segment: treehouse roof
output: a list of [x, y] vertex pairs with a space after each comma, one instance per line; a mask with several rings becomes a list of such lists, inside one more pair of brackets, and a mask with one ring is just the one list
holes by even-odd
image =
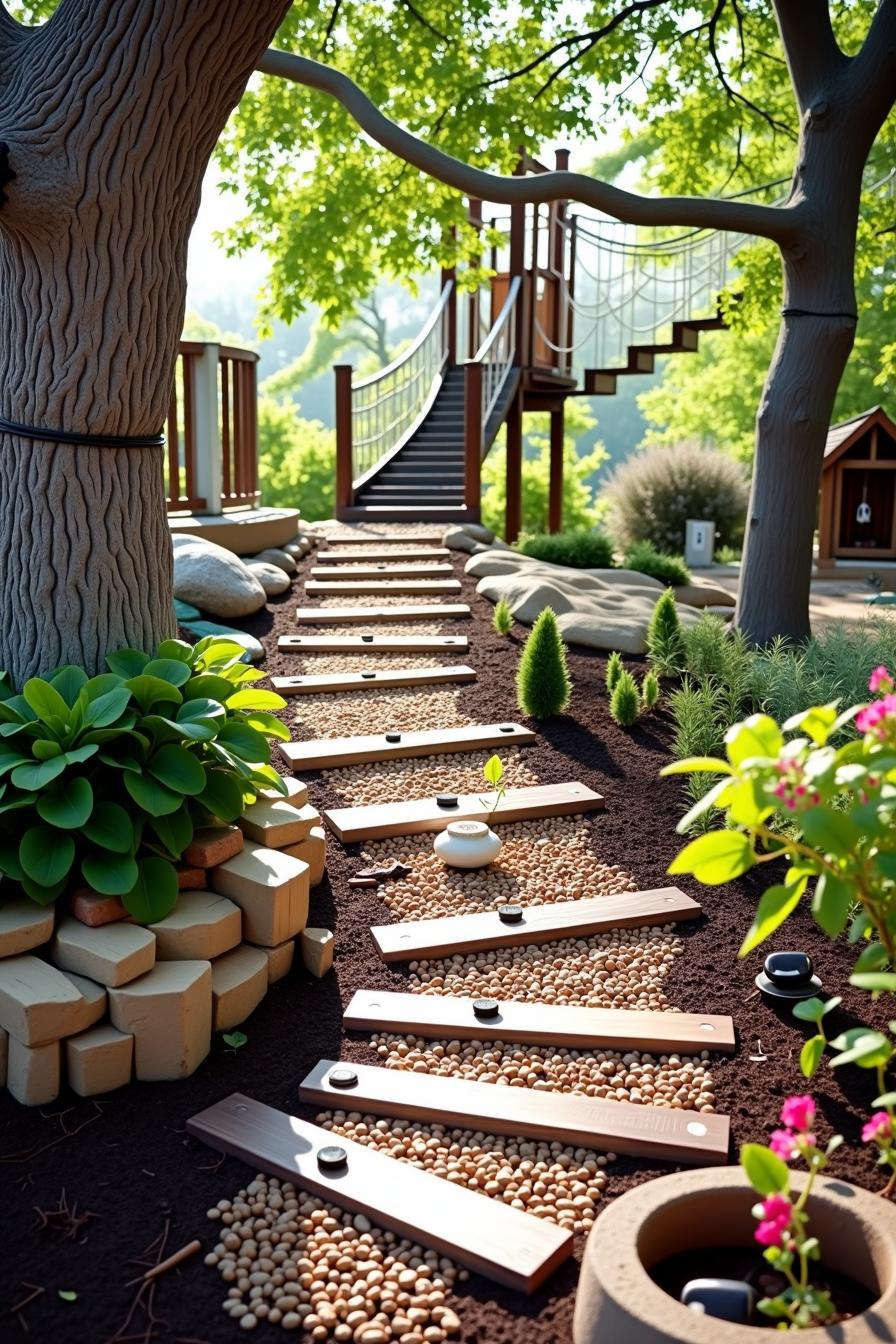
[[851, 418], [831, 427], [827, 436], [824, 459], [824, 469], [830, 468], [867, 430], [876, 425], [880, 428], [896, 443], [896, 426], [881, 406], [876, 406]]

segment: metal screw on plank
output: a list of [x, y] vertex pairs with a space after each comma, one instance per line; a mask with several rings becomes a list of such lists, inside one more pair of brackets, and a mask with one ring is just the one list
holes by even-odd
[[498, 912], [500, 921], [506, 924], [515, 924], [523, 921], [523, 910], [521, 906], [514, 904], [507, 904], [499, 907]]
[[474, 1013], [477, 1017], [490, 1018], [498, 1016], [499, 1012], [499, 1002], [494, 999], [485, 998], [474, 1001], [473, 1006]]
[[362, 679], [372, 679], [376, 677], [376, 673], [371, 671], [362, 671], [361, 674]]
[[361, 640], [368, 643], [373, 642], [374, 636], [372, 635], [361, 635]]
[[438, 807], [445, 809], [457, 808], [459, 804], [457, 795], [444, 794], [437, 796], [436, 801]]
[[343, 1148], [336, 1146], [328, 1146], [317, 1150], [317, 1160], [320, 1168], [327, 1171], [338, 1170], [347, 1166], [347, 1153]]
[[514, 724], [500, 724], [499, 727], [499, 731], [503, 733], [510, 733], [514, 732]]
[[387, 732], [385, 735], [385, 739], [387, 743], [401, 743], [401, 732]]
[[328, 1076], [328, 1082], [335, 1088], [343, 1089], [353, 1087], [357, 1085], [358, 1077], [355, 1071], [349, 1068], [336, 1068], [331, 1071]]

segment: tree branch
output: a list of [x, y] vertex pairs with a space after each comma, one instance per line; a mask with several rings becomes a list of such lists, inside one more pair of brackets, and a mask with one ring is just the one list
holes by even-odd
[[881, 0], [870, 26], [861, 50], [851, 62], [848, 79], [858, 103], [861, 131], [865, 133], [869, 150], [896, 100], [896, 0]]
[[639, 225], [672, 225], [733, 231], [766, 237], [782, 245], [791, 241], [800, 229], [800, 206], [774, 207], [733, 200], [682, 197], [652, 198], [625, 191], [579, 173], [565, 171], [506, 177], [480, 170], [447, 154], [405, 130], [385, 116], [347, 75], [319, 62], [270, 48], [257, 64], [259, 71], [311, 87], [338, 99], [362, 129], [385, 148], [422, 171], [473, 198], [509, 205], [572, 199], [587, 204], [623, 222]]
[[849, 58], [838, 47], [832, 28], [828, 0], [773, 0], [776, 18], [797, 104], [801, 113], [807, 109], [829, 81], [849, 63]]

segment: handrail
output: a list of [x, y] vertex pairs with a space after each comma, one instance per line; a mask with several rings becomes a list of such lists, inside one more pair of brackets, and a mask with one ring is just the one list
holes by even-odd
[[482, 363], [500, 336], [515, 306], [522, 281], [520, 276], [515, 276], [509, 287], [507, 296], [498, 316], [486, 338], [473, 358], [473, 362]]
[[[471, 362], [482, 371], [478, 380], [479, 396], [480, 451], [484, 455], [491, 443], [497, 424], [493, 421], [508, 380], [516, 363], [516, 308], [522, 285], [522, 277], [517, 276], [512, 279], [503, 305], [488, 334]], [[471, 385], [471, 395], [476, 395]], [[471, 415], [475, 414], [475, 409], [471, 408]]]
[[390, 364], [361, 380], [352, 382], [352, 392], [362, 390], [380, 381], [406, 364], [423, 344], [432, 331], [447, 305], [453, 286], [453, 281], [448, 281], [443, 288], [438, 303], [418, 335], [410, 346], [399, 354]]
[[190, 511], [217, 514], [224, 508], [257, 504], [260, 497], [258, 485], [257, 352], [201, 341], [180, 341], [166, 424], [167, 449], [165, 463], [167, 511]]

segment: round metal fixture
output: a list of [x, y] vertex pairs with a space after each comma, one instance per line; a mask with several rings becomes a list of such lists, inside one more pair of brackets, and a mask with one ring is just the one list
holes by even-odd
[[483, 1018], [493, 1018], [498, 1016], [500, 1006], [498, 1000], [487, 998], [474, 1000], [473, 1007], [474, 1014], [478, 1017]]
[[332, 1069], [328, 1076], [328, 1081], [333, 1087], [342, 1089], [356, 1086], [358, 1081], [358, 1077], [356, 1072], [350, 1068], [344, 1067]]
[[436, 802], [438, 807], [445, 809], [451, 809], [459, 807], [457, 795], [449, 794], [437, 795]]
[[344, 1148], [336, 1146], [328, 1146], [318, 1150], [317, 1155], [318, 1164], [321, 1169], [327, 1171], [335, 1171], [345, 1167], [347, 1163], [347, 1154]]
[[387, 732], [385, 735], [385, 739], [387, 743], [400, 743], [402, 736], [400, 732]]
[[521, 906], [516, 904], [507, 904], [499, 907], [498, 914], [500, 921], [506, 924], [517, 924], [523, 921], [523, 910]]
[[762, 971], [754, 978], [757, 987], [770, 998], [793, 1001], [797, 1001], [813, 997], [821, 991], [822, 986], [820, 978], [815, 974], [812, 958], [802, 951], [781, 951], [771, 953], [766, 957]]

